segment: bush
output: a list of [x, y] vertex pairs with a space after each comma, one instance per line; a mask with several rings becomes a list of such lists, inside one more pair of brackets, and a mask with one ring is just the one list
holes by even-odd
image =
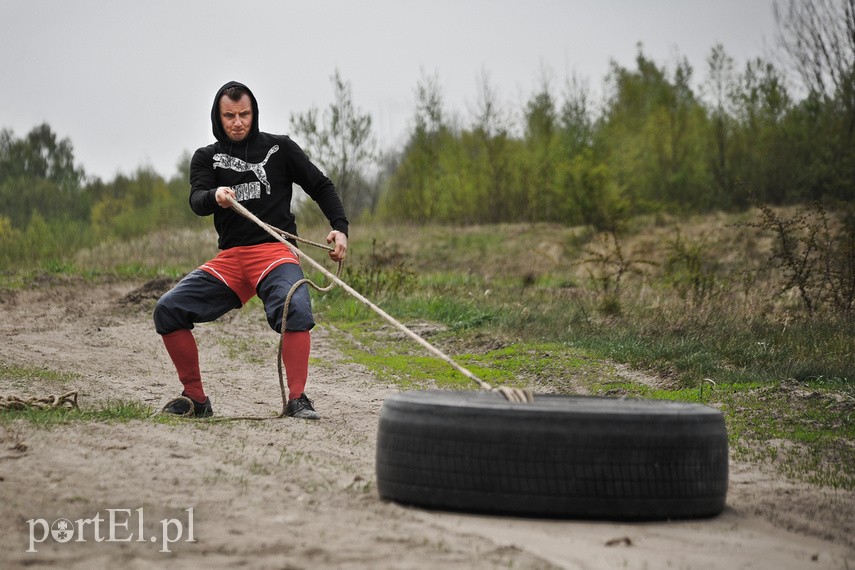
[[851, 316], [855, 299], [855, 208], [852, 204], [838, 203], [834, 204], [835, 215], [829, 214], [829, 207], [817, 201], [809, 206], [797, 209], [791, 216], [780, 214], [764, 203], [759, 205], [760, 221], [746, 224], [771, 233], [774, 241], [766, 267], [782, 274], [784, 279], [778, 294], [795, 289], [809, 315], [825, 310]]

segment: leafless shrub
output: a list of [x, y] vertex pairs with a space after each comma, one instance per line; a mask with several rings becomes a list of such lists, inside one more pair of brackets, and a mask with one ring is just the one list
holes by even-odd
[[625, 252], [618, 235], [614, 230], [601, 235], [597, 244], [586, 246], [583, 252], [584, 256], [578, 263], [586, 267], [590, 279], [596, 286], [602, 297], [601, 304], [601, 311], [610, 314], [617, 314], [621, 312], [620, 305], [621, 288], [625, 278], [631, 275], [640, 275], [644, 273], [645, 266], [653, 266], [655, 262]]
[[795, 289], [809, 315], [813, 315], [822, 310], [828, 310], [850, 316], [855, 305], [855, 208], [850, 204], [838, 204], [834, 214], [830, 214], [827, 206], [817, 202], [809, 206], [797, 210], [789, 217], [776, 213], [769, 205], [761, 204], [757, 206], [760, 212], [760, 221], [745, 224], [772, 233], [774, 242], [767, 261], [761, 269], [778, 271], [783, 277], [783, 282], [779, 289], [779, 294]]

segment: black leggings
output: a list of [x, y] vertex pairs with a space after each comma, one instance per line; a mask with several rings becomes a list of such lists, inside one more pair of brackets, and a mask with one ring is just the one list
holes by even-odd
[[[153, 314], [156, 333], [163, 335], [182, 329], [193, 329], [196, 323], [213, 321], [231, 310], [242, 306], [237, 294], [222, 282], [201, 269], [196, 269], [183, 278], [178, 284], [159, 299]], [[282, 311], [285, 298], [294, 283], [303, 278], [302, 267], [293, 263], [285, 263], [274, 268], [258, 285], [256, 293], [263, 303], [270, 327], [277, 332], [281, 332]], [[308, 286], [302, 286], [293, 294], [289, 307], [287, 331], [310, 331], [315, 325], [312, 312]]]

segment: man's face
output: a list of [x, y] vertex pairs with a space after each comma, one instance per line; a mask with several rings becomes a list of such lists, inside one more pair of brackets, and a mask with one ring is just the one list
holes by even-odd
[[248, 94], [244, 94], [238, 101], [233, 101], [226, 95], [222, 96], [219, 103], [221, 123], [229, 139], [233, 142], [240, 142], [246, 138], [250, 132], [253, 122], [252, 102]]

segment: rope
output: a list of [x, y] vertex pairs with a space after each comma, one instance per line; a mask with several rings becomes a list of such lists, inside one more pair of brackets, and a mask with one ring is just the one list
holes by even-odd
[[73, 391], [60, 395], [51, 395], [44, 397], [21, 398], [16, 396], [4, 396], [0, 395], [0, 412], [15, 410], [19, 411], [34, 410], [42, 410], [64, 408], [76, 410], [79, 409], [77, 401], [78, 391]]
[[[324, 287], [319, 286], [309, 279], [305, 278], [294, 283], [286, 296], [283, 306], [282, 319], [280, 337], [277, 352], [277, 370], [279, 383], [283, 406], [280, 418], [286, 415], [288, 399], [288, 395], [286, 390], [283, 369], [283, 361], [282, 354], [284, 339], [286, 331], [287, 317], [292, 297], [298, 288], [305, 284], [320, 292], [328, 292], [334, 287], [335, 283], [333, 282]], [[336, 275], [340, 274], [342, 262], [339, 262]], [[322, 246], [326, 249], [333, 249]]]
[[[334, 249], [328, 245], [305, 239], [265, 223], [232, 198], [229, 198], [233, 209], [257, 224], [271, 235], [291, 249], [300, 259], [304, 260], [331, 280], [329, 284], [323, 287], [306, 278], [300, 280], [293, 284], [284, 301], [280, 338], [277, 350], [277, 370], [283, 406], [280, 415], [273, 417], [244, 416], [221, 418], [210, 418], [210, 421], [260, 420], [283, 418], [286, 414], [288, 397], [283, 371], [282, 350], [284, 335], [286, 331], [287, 317], [292, 297], [300, 286], [307, 285], [320, 292], [328, 292], [337, 284], [352, 296], [367, 306], [395, 327], [466, 377], [474, 381], [483, 389], [501, 394], [507, 400], [514, 403], [525, 403], [533, 401], [533, 392], [529, 389], [519, 389], [502, 386], [494, 387], [457, 363], [444, 353], [360, 294], [339, 278], [343, 262], [339, 262], [336, 274], [332, 273], [287, 240], [292, 240], [330, 251]], [[74, 391], [59, 395], [50, 395], [42, 398], [34, 397], [25, 399], [14, 396], [0, 396], [0, 412], [10, 410], [55, 409], [60, 408], [79, 409], [77, 401], [78, 391]], [[185, 396], [180, 396], [168, 402], [156, 415], [162, 414], [165, 409], [177, 401], [185, 401], [190, 405], [185, 416], [193, 415], [193, 401]]]
[[[532, 390], [506, 387], [495, 388], [455, 361], [353, 289], [346, 283], [299, 249], [288, 242], [286, 238], [310, 244], [331, 251], [331, 247], [304, 239], [269, 225], [261, 220], [233, 198], [228, 197], [233, 210], [255, 223], [289, 248], [302, 260], [304, 260], [331, 280], [330, 284], [322, 289], [307, 279], [299, 281], [294, 285], [286, 298], [285, 310], [283, 316], [282, 332], [285, 333], [285, 321], [291, 296], [296, 289], [305, 282], [320, 291], [328, 291], [336, 284], [352, 296], [364, 304], [410, 338], [447, 363], [464, 376], [475, 382], [483, 389], [502, 394], [508, 401], [518, 403], [534, 401]], [[281, 339], [277, 357], [280, 379], [280, 386], [283, 396], [283, 416], [287, 405], [281, 370]], [[341, 268], [341, 263], [339, 263], [339, 273]]]

